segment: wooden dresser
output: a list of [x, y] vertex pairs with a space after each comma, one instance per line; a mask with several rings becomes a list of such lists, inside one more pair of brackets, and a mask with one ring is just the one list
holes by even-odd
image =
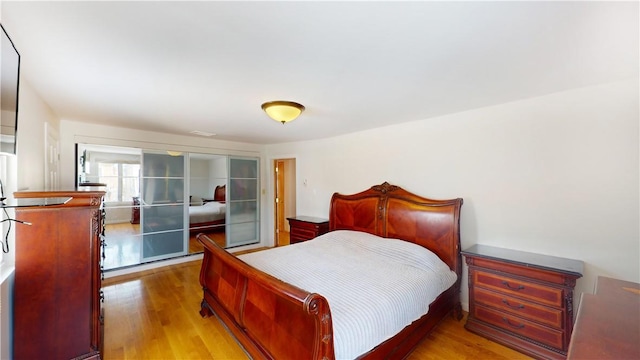
[[481, 245], [476, 245], [462, 252], [469, 268], [469, 315], [465, 327], [469, 330], [535, 358], [550, 359], [562, 359], [566, 357], [573, 326], [573, 293], [577, 278], [582, 277], [583, 267], [582, 261], [549, 256]]
[[19, 202], [37, 198], [71, 198], [63, 205], [17, 207], [15, 212], [18, 220], [28, 222], [33, 225], [18, 224], [16, 228], [15, 247], [14, 325], [13, 340], [14, 359], [100, 359], [103, 342], [101, 304], [101, 275], [100, 261], [103, 243], [103, 220], [102, 207], [103, 191], [56, 191], [52, 192], [17, 192], [13, 195]]
[[567, 358], [572, 359], [596, 359], [600, 360], [611, 359], [640, 359], [640, 284], [601, 276], [597, 278], [594, 294], [582, 294], [581, 300]]
[[292, 244], [312, 239], [329, 231], [329, 223], [328, 219], [319, 218], [307, 216], [298, 216], [296, 217], [287, 218], [290, 226], [290, 243]]

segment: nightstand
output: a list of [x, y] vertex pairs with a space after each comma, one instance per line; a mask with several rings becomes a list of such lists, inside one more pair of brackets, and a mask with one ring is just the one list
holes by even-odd
[[297, 216], [295, 217], [287, 218], [290, 226], [290, 243], [292, 244], [305, 241], [326, 233], [329, 231], [329, 221], [326, 219], [307, 216]]
[[577, 278], [582, 277], [583, 261], [562, 258], [482, 245], [476, 245], [461, 252], [465, 256], [469, 271], [469, 314], [465, 328], [475, 333], [536, 358], [555, 359], [565, 359], [573, 327], [573, 293]]

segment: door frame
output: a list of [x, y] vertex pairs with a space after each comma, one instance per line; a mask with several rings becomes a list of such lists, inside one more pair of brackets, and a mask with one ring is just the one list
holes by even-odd
[[[295, 216], [296, 196], [296, 158], [291, 156], [285, 156], [271, 159], [273, 188], [272, 187], [273, 195], [272, 199], [273, 207], [273, 224], [274, 246], [285, 245], [289, 243], [280, 244], [279, 224], [283, 224], [285, 230], [287, 226], [286, 222], [287, 213], [293, 211]], [[279, 188], [278, 165], [281, 161], [284, 165], [284, 170], [279, 173], [283, 174], [281, 180], [284, 183], [280, 186], [284, 193], [284, 203], [280, 208], [278, 205], [278, 186]]]

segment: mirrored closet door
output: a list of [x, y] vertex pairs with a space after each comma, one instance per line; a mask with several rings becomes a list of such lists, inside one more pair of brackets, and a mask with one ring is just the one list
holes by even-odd
[[222, 247], [230, 248], [259, 242], [259, 158], [197, 153], [186, 153], [84, 144], [78, 144], [77, 182], [80, 189], [84, 185], [103, 185], [107, 193], [104, 204], [105, 212], [105, 258], [102, 265], [106, 271], [169, 258], [199, 253], [203, 252], [202, 245], [196, 239], [197, 234], [204, 233]]
[[102, 262], [102, 266], [106, 270], [136, 265], [141, 263], [142, 243], [142, 235], [140, 227], [140, 197], [142, 153], [141, 149], [98, 145], [78, 144], [77, 149], [77, 178], [78, 186], [81, 190], [84, 186], [101, 185], [106, 192], [103, 205], [105, 212], [105, 257]]
[[140, 213], [140, 222], [143, 243], [142, 248], [141, 261], [146, 262], [180, 256], [186, 254], [185, 227], [184, 215], [185, 211], [185, 156], [181, 154], [156, 153], [144, 151], [142, 158], [142, 177]]
[[258, 200], [259, 188], [258, 177], [259, 171], [257, 158], [251, 158], [229, 157], [229, 217], [227, 223], [227, 227], [229, 235], [227, 239], [227, 247], [239, 246], [258, 242], [259, 226], [259, 213]]
[[226, 194], [228, 167], [227, 156], [190, 153], [189, 158], [189, 204], [188, 208], [189, 220], [189, 253], [203, 252], [203, 248], [196, 238], [197, 234], [204, 233], [224, 249], [226, 245], [226, 230], [225, 226], [227, 213]]

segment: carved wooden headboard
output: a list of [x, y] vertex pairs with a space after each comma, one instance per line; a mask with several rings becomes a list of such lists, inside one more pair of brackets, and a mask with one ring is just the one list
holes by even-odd
[[219, 185], [215, 187], [214, 192], [214, 201], [223, 202], [227, 201], [226, 200], [226, 185]]
[[344, 229], [362, 231], [388, 238], [394, 238], [412, 242], [427, 248], [439, 256], [454, 271], [460, 276], [462, 267], [460, 252], [460, 244], [459, 227], [460, 211], [463, 200], [459, 198], [448, 200], [436, 200], [425, 198], [409, 192], [397, 186], [385, 182], [359, 193], [351, 195], [333, 194], [331, 201], [329, 218], [331, 231]]

